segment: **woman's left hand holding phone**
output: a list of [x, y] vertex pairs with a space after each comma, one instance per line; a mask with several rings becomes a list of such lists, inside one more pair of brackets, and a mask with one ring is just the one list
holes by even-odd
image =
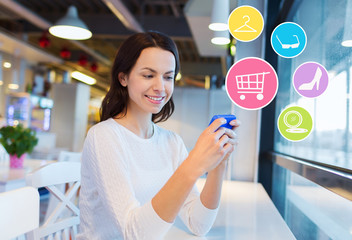
[[238, 142], [237, 133], [236, 135], [235, 131], [240, 125], [240, 121], [236, 119], [234, 120], [233, 120], [229, 123], [232, 127], [232, 129], [225, 128], [225, 132], [224, 135], [227, 135], [229, 139], [227, 143], [232, 145], [232, 149], [226, 154], [222, 160], [214, 170], [218, 171], [219, 170], [223, 171], [226, 167], [226, 165], [229, 159], [231, 154], [234, 150], [235, 146], [237, 146]]
[[[223, 160], [227, 156], [232, 152], [236, 143], [235, 139], [236, 135], [232, 129], [228, 129], [220, 126], [227, 121], [223, 118], [218, 118], [211, 123], [202, 133], [198, 139], [196, 144], [192, 151], [190, 152], [188, 160], [190, 160], [193, 162], [195, 169], [201, 170], [200, 176], [207, 172], [211, 171], [219, 165]], [[235, 125], [236, 122], [232, 123]]]
[[[232, 120], [230, 123], [232, 129], [221, 127], [215, 131], [223, 135], [219, 138], [227, 138], [226, 146], [229, 150], [222, 158], [216, 167], [209, 171], [208, 172], [206, 182], [200, 196], [201, 201], [203, 205], [210, 209], [214, 209], [218, 207], [220, 199], [222, 183], [224, 177], [225, 171], [227, 164], [229, 158], [234, 149], [235, 145], [237, 145], [237, 139], [236, 135], [234, 131], [240, 124], [238, 120]], [[207, 128], [211, 127], [215, 121]], [[216, 120], [223, 119], [224, 118], [220, 118]]]

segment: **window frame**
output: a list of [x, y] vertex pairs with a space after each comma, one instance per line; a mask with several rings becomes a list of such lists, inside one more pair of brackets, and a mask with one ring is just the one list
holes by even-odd
[[[276, 98], [266, 108], [261, 109], [260, 151], [259, 160], [259, 167], [258, 178], [270, 196], [272, 196], [273, 178], [273, 165], [276, 164], [301, 176], [327, 189], [344, 198], [352, 201], [352, 170], [324, 163], [289, 155], [274, 151], [274, 134], [276, 126], [275, 122]], [[271, 33], [276, 26], [283, 22], [293, 14], [302, 2], [302, 0], [275, 0], [267, 2], [268, 16], [273, 16], [267, 20], [266, 39], [266, 46], [265, 59], [272, 64], [277, 71], [278, 57], [271, 48], [270, 39]]]

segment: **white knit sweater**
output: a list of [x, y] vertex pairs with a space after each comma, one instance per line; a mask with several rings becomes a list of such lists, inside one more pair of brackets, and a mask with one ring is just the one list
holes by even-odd
[[[157, 214], [152, 207], [151, 200], [165, 184], [188, 154], [183, 142], [179, 136], [154, 124], [154, 134], [150, 139], [142, 139], [112, 119], [108, 119], [94, 126], [89, 131], [84, 146], [82, 159], [80, 200], [79, 204], [81, 217], [80, 232], [77, 238], [88, 240], [110, 240], [115, 239], [138, 240], [145, 240], [161, 239], [170, 228], [172, 224], [164, 221]], [[198, 190], [194, 187], [179, 212], [179, 216], [192, 233], [199, 235], [204, 235], [209, 231], [216, 217], [217, 209], [213, 210], [208, 209], [201, 203]]]

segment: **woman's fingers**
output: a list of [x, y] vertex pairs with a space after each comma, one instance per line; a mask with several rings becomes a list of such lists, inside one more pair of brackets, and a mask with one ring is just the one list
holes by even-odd
[[228, 135], [224, 134], [224, 136], [223, 134], [219, 140], [219, 144], [221, 147], [225, 147], [226, 144], [230, 144], [230, 145], [234, 146], [238, 144], [238, 140], [236, 134], [235, 137], [230, 138]]
[[214, 133], [221, 125], [226, 123], [226, 119], [222, 118], [219, 118], [215, 120], [207, 127], [209, 128], [207, 128], [209, 133]]
[[237, 119], [233, 120], [230, 122], [231, 127], [232, 126], [233, 126], [232, 130], [234, 130], [240, 126], [241, 122]]
[[237, 135], [233, 130], [226, 128], [220, 127], [215, 133], [215, 140], [219, 139], [220, 143], [221, 142], [220, 146], [224, 146], [224, 144], [228, 143], [232, 145], [236, 145], [238, 144], [238, 140]]
[[224, 158], [228, 158], [233, 151], [237, 142], [237, 136], [234, 131], [241, 123], [237, 120], [231, 121], [230, 124], [232, 127], [232, 129], [221, 127], [227, 121], [223, 117], [215, 120], [206, 128], [198, 139], [194, 149], [189, 154], [197, 163], [202, 170], [207, 171], [211, 170], [219, 164]]
[[237, 146], [238, 144], [238, 138], [236, 134], [233, 130], [228, 129], [224, 129], [224, 134], [220, 137], [219, 142], [221, 142], [220, 146], [224, 146], [225, 144], [229, 144], [233, 146]]
[[[225, 157], [228, 158], [230, 154], [234, 151], [234, 146], [232, 144], [226, 143], [223, 148], [223, 152]], [[223, 161], [225, 159], [224, 157]]]
[[238, 139], [237, 138], [233, 139], [229, 138], [228, 143], [234, 146], [238, 145]]
[[234, 131], [234, 130], [226, 128], [224, 132], [224, 134], [225, 134], [230, 138], [234, 138], [232, 139], [236, 138], [237, 135], [236, 134]]
[[226, 132], [226, 130], [229, 130], [227, 128], [221, 127], [215, 132], [215, 139], [217, 140], [221, 138]]
[[220, 147], [224, 147], [225, 144], [229, 142], [228, 141], [231, 139], [225, 134], [224, 134], [220, 137], [219, 141], [219, 145]]

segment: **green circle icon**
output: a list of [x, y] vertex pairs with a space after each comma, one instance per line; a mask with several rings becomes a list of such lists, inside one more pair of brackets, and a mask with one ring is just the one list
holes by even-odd
[[311, 132], [313, 127], [313, 123], [312, 118], [308, 111], [301, 107], [293, 106], [286, 109], [280, 113], [277, 123], [278, 129], [281, 135], [286, 139], [290, 141], [301, 141], [308, 137]]

